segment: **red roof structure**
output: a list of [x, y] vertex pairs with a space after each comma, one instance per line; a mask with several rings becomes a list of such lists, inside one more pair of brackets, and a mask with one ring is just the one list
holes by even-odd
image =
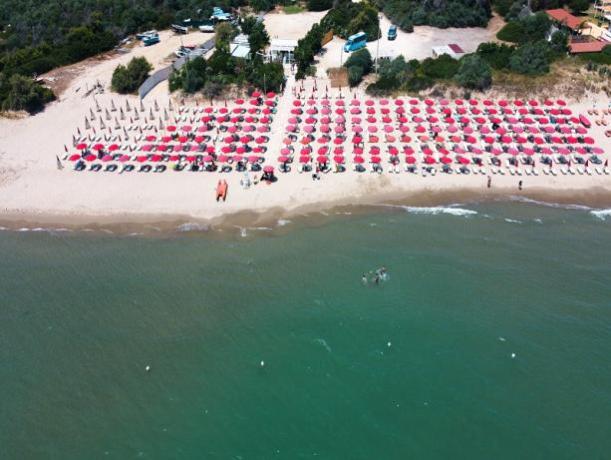
[[585, 42], [571, 41], [569, 44], [569, 49], [571, 54], [588, 53], [595, 53], [600, 52], [609, 44], [601, 41], [591, 41]]
[[553, 9], [549, 10], [546, 10], [546, 14], [553, 20], [562, 23], [572, 30], [574, 31], [578, 31], [583, 20], [571, 14], [567, 11], [563, 9]]
[[449, 44], [448, 46], [454, 53], [459, 54], [463, 54], [464, 52], [464, 51], [459, 45], [455, 44]]

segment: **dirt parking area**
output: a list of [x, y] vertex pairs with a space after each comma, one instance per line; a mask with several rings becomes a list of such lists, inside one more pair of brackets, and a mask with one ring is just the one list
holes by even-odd
[[[413, 33], [408, 33], [398, 30], [397, 37], [394, 41], [388, 41], [387, 34], [391, 23], [386, 16], [382, 15], [381, 23], [382, 39], [378, 41], [369, 42], [367, 46], [373, 58], [377, 56], [394, 58], [403, 55], [406, 60], [413, 59], [424, 59], [432, 56], [432, 47], [456, 43], [467, 53], [474, 52], [481, 42], [496, 41], [496, 34], [504, 24], [503, 20], [495, 16], [491, 20], [487, 28], [453, 28], [441, 29], [428, 26], [416, 26]], [[333, 67], [337, 67], [347, 59], [349, 55], [342, 52], [345, 40], [336, 37], [326, 45], [324, 55], [319, 59], [318, 70], [318, 76], [326, 76], [326, 70]]]
[[265, 14], [264, 23], [270, 38], [289, 39], [299, 39], [303, 38], [314, 24], [319, 22], [325, 15], [327, 11], [319, 12], [305, 12], [293, 14], [286, 14], [282, 12], [276, 11]]

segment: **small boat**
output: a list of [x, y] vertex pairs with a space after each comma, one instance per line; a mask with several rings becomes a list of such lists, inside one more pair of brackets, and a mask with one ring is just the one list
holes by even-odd
[[217, 184], [216, 191], [216, 201], [221, 201], [219, 200], [225, 201], [226, 199], [228, 189], [228, 185], [226, 181], [224, 180], [219, 180]]

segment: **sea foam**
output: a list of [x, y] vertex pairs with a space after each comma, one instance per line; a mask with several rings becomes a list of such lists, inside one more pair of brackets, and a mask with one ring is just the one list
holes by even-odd
[[403, 206], [403, 207], [408, 213], [417, 214], [435, 215], [444, 214], [461, 217], [473, 216], [478, 214], [478, 212], [474, 210], [464, 208], [456, 207], [446, 207], [442, 206], [430, 207], [425, 207]]
[[591, 214], [595, 217], [600, 220], [606, 220], [608, 216], [609, 218], [611, 215], [611, 209], [601, 209], [597, 210], [591, 210], [590, 213]]

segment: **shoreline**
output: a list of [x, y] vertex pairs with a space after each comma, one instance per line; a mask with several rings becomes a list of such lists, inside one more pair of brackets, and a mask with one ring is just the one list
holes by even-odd
[[508, 188], [485, 190], [461, 187], [456, 189], [407, 191], [381, 194], [359, 203], [351, 203], [344, 199], [297, 206], [293, 208], [273, 207], [252, 211], [246, 210], [224, 213], [212, 218], [203, 218], [187, 214], [145, 213], [84, 214], [76, 213], [70, 214], [52, 213], [0, 212], [0, 231], [45, 231], [85, 233], [105, 233], [117, 235], [165, 236], [186, 233], [198, 233], [209, 234], [215, 231], [225, 232], [250, 229], [271, 230], [284, 227], [295, 219], [316, 227], [317, 223], [311, 219], [314, 214], [324, 217], [335, 215], [363, 215], [379, 212], [384, 208], [395, 210], [404, 207], [438, 208], [490, 203], [518, 203], [580, 210], [605, 210], [611, 208], [611, 190], [601, 187], [585, 189], [557, 189], [537, 187], [521, 192]]

